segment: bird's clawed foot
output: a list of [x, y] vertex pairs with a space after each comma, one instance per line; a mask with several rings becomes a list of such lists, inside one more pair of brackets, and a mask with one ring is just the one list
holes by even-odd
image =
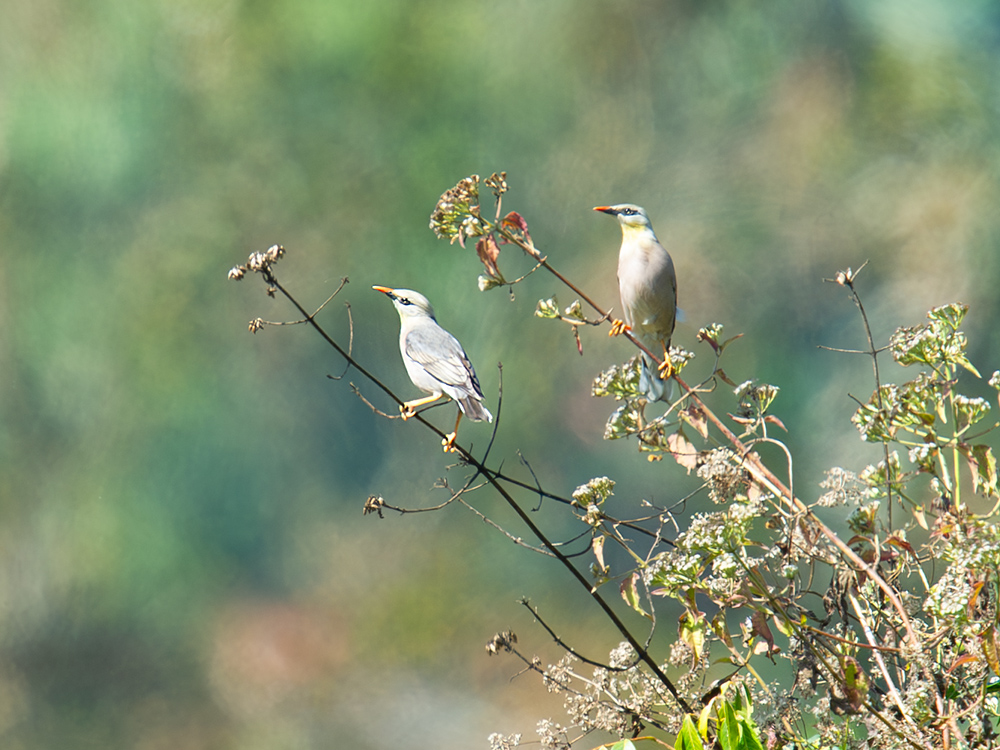
[[631, 327], [622, 320], [618, 319], [612, 320], [611, 329], [608, 336], [618, 336], [628, 331], [631, 331]]
[[415, 416], [416, 412], [412, 406], [407, 403], [405, 403], [400, 406], [400, 416], [403, 421], [405, 421], [414, 416]]
[[668, 354], [666, 355], [663, 362], [658, 365], [658, 374], [660, 378], [665, 380], [670, 378], [675, 372]]
[[457, 431], [448, 434], [442, 441], [443, 449], [445, 453], [456, 452], [456, 449], [454, 444], [457, 436]]

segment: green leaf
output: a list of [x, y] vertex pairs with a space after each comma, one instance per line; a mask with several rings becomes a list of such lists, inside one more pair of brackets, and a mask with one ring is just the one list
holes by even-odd
[[683, 721], [682, 726], [675, 743], [675, 750], [704, 750], [704, 746], [690, 715], [686, 715]]
[[[1000, 675], [1000, 645], [998, 645], [998, 639], [995, 625], [991, 624], [980, 637], [981, 644], [984, 656], [989, 667], [995, 675]], [[1000, 681], [993, 684], [994, 689], [1000, 688]]]
[[637, 585], [639, 578], [639, 573], [633, 573], [632, 575], [623, 580], [620, 586], [620, 592], [622, 597], [631, 608], [644, 617], [652, 619], [651, 615], [645, 611], [641, 604], [641, 600]]
[[1000, 493], [998, 482], [997, 462], [990, 446], [983, 444], [972, 445], [961, 443], [957, 446], [959, 451], [966, 459], [970, 467], [973, 477], [975, 491], [991, 497]]
[[745, 707], [741, 698], [724, 701], [718, 709], [718, 741], [723, 750], [763, 750], [763, 746], [760, 740], [758, 728], [750, 716], [751, 705], [747, 694]]
[[703, 613], [699, 612], [695, 613], [688, 611], [679, 616], [679, 637], [694, 651], [696, 658], [700, 658], [706, 639], [707, 623]]
[[732, 704], [728, 701], [723, 701], [718, 710], [718, 730], [717, 739], [723, 750], [738, 750], [740, 737], [739, 727]]

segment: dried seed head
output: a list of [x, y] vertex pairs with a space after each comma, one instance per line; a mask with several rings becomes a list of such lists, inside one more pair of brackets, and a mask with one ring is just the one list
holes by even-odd
[[490, 639], [486, 645], [486, 650], [489, 655], [497, 655], [501, 650], [511, 652], [513, 645], [517, 643], [517, 636], [512, 630], [506, 630], [496, 634]]
[[248, 270], [258, 273], [264, 270], [268, 264], [267, 256], [263, 253], [258, 252], [250, 253], [246, 266]]
[[487, 186], [491, 188], [496, 198], [498, 198], [508, 190], [508, 186], [506, 180], [506, 172], [502, 172], [498, 174], [495, 171], [491, 176], [484, 181]]
[[382, 508], [384, 507], [385, 503], [384, 499], [380, 496], [370, 495], [365, 502], [363, 508], [363, 515], [367, 515], [371, 513], [378, 513], [379, 518], [383, 518]]

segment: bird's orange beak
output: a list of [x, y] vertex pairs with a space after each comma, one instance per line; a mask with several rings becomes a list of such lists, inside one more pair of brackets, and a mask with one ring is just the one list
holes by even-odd
[[372, 289], [386, 294], [390, 294], [395, 291], [391, 288], [383, 286], [379, 286], [373, 285]]
[[605, 213], [614, 214], [614, 209], [609, 206], [599, 206], [592, 209], [595, 211], [600, 211]]

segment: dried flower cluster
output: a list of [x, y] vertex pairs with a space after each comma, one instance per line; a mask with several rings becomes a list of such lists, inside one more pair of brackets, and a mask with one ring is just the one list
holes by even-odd
[[250, 254], [245, 265], [239, 265], [232, 268], [228, 274], [228, 278], [232, 280], [242, 280], [248, 270], [249, 271], [262, 274], [268, 272], [273, 265], [285, 255], [285, 249], [280, 245], [276, 244], [269, 247], [265, 252], [254, 252]]
[[437, 237], [447, 239], [453, 243], [457, 241], [464, 247], [465, 238], [483, 235], [482, 221], [480, 217], [479, 200], [479, 175], [472, 175], [464, 179], [441, 195], [430, 218], [430, 227]]

